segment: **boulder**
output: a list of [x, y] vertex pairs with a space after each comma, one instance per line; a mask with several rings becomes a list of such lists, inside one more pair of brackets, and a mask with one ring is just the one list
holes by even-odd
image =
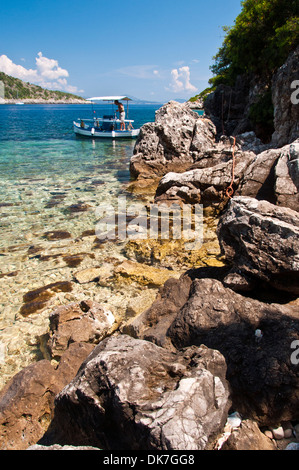
[[236, 195], [248, 196], [256, 198], [260, 200], [264, 199], [274, 204], [291, 208], [295, 210], [299, 210], [299, 198], [298, 194], [299, 184], [299, 138], [293, 143], [278, 149], [269, 149], [257, 155], [253, 159], [245, 171], [244, 174], [236, 191]]
[[76, 374], [80, 365], [86, 358], [93, 348], [93, 345], [77, 343], [70, 346], [69, 350], [62, 356], [58, 369], [55, 369], [48, 360], [41, 360], [25, 368], [13, 377], [0, 393], [0, 450], [23, 450], [36, 443], [43, 435], [47, 429], [53, 416], [54, 402], [55, 397], [63, 388]]
[[250, 277], [267, 283], [276, 288], [298, 295], [299, 291], [299, 213], [290, 209], [276, 206], [266, 201], [259, 201], [255, 199], [246, 197], [234, 197], [229, 203], [219, 221], [217, 232], [222, 253], [225, 255], [227, 261], [232, 264], [233, 270]]
[[226, 368], [224, 358], [219, 352], [203, 347], [188, 348], [181, 352], [173, 353], [146, 341], [134, 339], [126, 335], [121, 335], [104, 339], [82, 365], [75, 378], [55, 399], [55, 417], [49, 430], [39, 443], [43, 445], [62, 444], [91, 446], [112, 450], [198, 450], [207, 448], [224, 425], [230, 404], [228, 387], [225, 377]]
[[142, 127], [134, 148], [134, 154], [131, 159], [130, 164], [131, 175], [135, 178], [142, 179], [150, 179], [154, 177], [160, 177], [170, 171], [183, 172], [194, 163], [194, 158], [198, 158], [208, 148], [214, 147], [216, 129], [210, 121], [201, 119], [196, 112], [192, 111], [186, 103], [181, 104], [174, 101], [170, 101], [159, 109], [156, 113], [155, 122], [146, 124]]
[[285, 64], [277, 70], [272, 79], [272, 99], [274, 107], [274, 123], [275, 131], [272, 137], [272, 143], [276, 146], [281, 147], [292, 142], [299, 137], [299, 104], [292, 100], [292, 94], [295, 93], [298, 97], [292, 83], [298, 80], [299, 47], [290, 54]]
[[75, 302], [59, 307], [51, 313], [49, 317], [50, 321], [50, 335], [48, 344], [52, 357], [60, 357], [69, 346], [72, 343], [80, 342], [96, 344], [106, 336], [110, 331], [115, 323], [115, 319], [110, 310], [106, 310], [99, 304], [95, 302], [87, 300], [88, 301]]
[[[180, 174], [171, 172], [164, 176], [160, 181], [156, 191], [155, 202], [161, 202], [166, 200], [177, 202], [181, 201], [188, 204], [202, 203], [205, 207], [214, 203], [218, 203], [226, 197], [226, 190], [231, 183], [232, 179], [232, 170], [233, 160], [231, 154], [229, 160], [207, 168], [195, 169]], [[234, 181], [234, 189], [238, 185], [244, 174], [247, 168], [255, 157], [254, 152], [242, 152], [237, 149], [235, 156]], [[230, 152], [233, 152], [231, 147]]]
[[227, 365], [227, 378], [232, 389], [233, 408], [245, 417], [250, 417], [262, 425], [266, 425], [292, 419], [299, 419], [299, 367], [291, 361], [292, 343], [299, 340], [299, 312], [297, 303], [284, 305], [265, 303], [249, 297], [245, 297], [223, 286], [222, 282], [214, 279], [194, 279], [191, 286], [189, 299], [180, 310], [167, 333], [174, 346], [179, 349], [193, 345], [204, 344], [210, 348], [219, 350], [225, 357]]
[[168, 340], [166, 333], [169, 327], [175, 318], [179, 310], [186, 302], [189, 296], [191, 281], [190, 277], [186, 275], [179, 279], [170, 278], [165, 282], [164, 286], [160, 287], [158, 294], [151, 306], [136, 317], [132, 319], [121, 327], [121, 332], [136, 338], [148, 340], [162, 347], [169, 347]]

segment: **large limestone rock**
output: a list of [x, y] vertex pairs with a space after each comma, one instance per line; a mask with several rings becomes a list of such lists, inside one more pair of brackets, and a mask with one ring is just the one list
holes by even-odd
[[299, 211], [299, 138], [293, 143], [278, 149], [269, 149], [255, 156], [245, 171], [238, 188], [235, 195], [247, 196], [256, 198], [260, 200], [263, 199], [278, 205], [287, 207]]
[[279, 289], [299, 295], [299, 213], [290, 209], [276, 206], [266, 201], [259, 201], [255, 199], [246, 197], [235, 197], [229, 203], [227, 208], [220, 219], [217, 231], [221, 249], [228, 262], [232, 264], [234, 270], [267, 283]]
[[[157, 202], [167, 201], [182, 202], [188, 204], [202, 203], [206, 206], [214, 203], [218, 203], [227, 198], [226, 191], [232, 181], [232, 170], [233, 160], [231, 155], [228, 161], [206, 168], [194, 169], [180, 174], [171, 172], [164, 176], [160, 181], [156, 191], [155, 200]], [[238, 150], [235, 155], [234, 180], [233, 186], [234, 190], [255, 156], [254, 152], [242, 152]]]
[[99, 344], [83, 364], [74, 380], [56, 397], [55, 417], [50, 430], [40, 443], [45, 445], [54, 444], [89, 445], [105, 449], [152, 450], [200, 450], [208, 447], [216, 434], [223, 428], [230, 404], [228, 387], [225, 377], [226, 368], [224, 359], [220, 353], [204, 347], [187, 349], [179, 353], [172, 353], [147, 341], [134, 339], [125, 335], [105, 339]]
[[299, 137], [299, 104], [294, 103], [291, 99], [292, 92], [295, 92], [295, 88], [291, 86], [293, 82], [298, 80], [299, 70], [299, 46], [295, 51], [290, 54], [285, 64], [277, 70], [272, 80], [272, 99], [274, 107], [274, 123], [275, 131], [272, 137], [272, 143], [275, 145], [280, 147], [292, 142]]
[[216, 349], [224, 355], [227, 365], [227, 378], [232, 389], [233, 408], [245, 417], [251, 417], [262, 425], [269, 425], [299, 418], [299, 370], [297, 365], [291, 361], [292, 343], [299, 340], [299, 308], [297, 303], [285, 305], [265, 303], [239, 294], [227, 288], [217, 279], [194, 279], [187, 302], [180, 310], [168, 330], [167, 335], [177, 349], [193, 345], [205, 344], [209, 348]]
[[156, 113], [155, 123], [148, 123], [141, 127], [140, 134], [135, 145], [134, 154], [130, 162], [130, 170], [133, 177], [140, 179], [151, 179], [160, 177], [170, 171], [182, 172], [189, 168], [206, 150], [213, 147], [215, 142], [215, 128], [211, 121], [201, 119], [186, 103], [181, 104], [174, 101], [171, 101], [159, 109]]

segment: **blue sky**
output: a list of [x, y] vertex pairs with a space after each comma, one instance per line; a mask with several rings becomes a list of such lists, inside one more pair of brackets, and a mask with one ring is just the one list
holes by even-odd
[[0, 70], [29, 82], [39, 84], [48, 88], [66, 90], [87, 97], [98, 95], [129, 94], [145, 100], [164, 102], [170, 99], [187, 99], [206, 88], [211, 74], [209, 67], [223, 40], [222, 26], [232, 24], [241, 10], [241, 0], [146, 0], [92, 0], [88, 2], [75, 0], [15, 0], [11, 2], [1, 2], [0, 19]]

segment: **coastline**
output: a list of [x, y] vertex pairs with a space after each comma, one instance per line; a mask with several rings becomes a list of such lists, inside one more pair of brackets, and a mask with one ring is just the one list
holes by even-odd
[[[35, 233], [27, 234], [29, 246], [8, 246], [9, 255], [19, 248], [24, 249], [24, 259], [36, 264], [47, 263], [49, 277], [43, 286], [36, 284], [30, 291], [22, 292], [24, 303], [20, 312], [26, 325], [26, 340], [40, 356], [28, 357], [28, 365], [13, 377], [0, 392], [0, 402], [4, 403], [2, 433], [5, 437], [4, 449], [27, 448], [38, 443], [47, 446], [68, 443], [74, 446], [86, 445], [101, 449], [132, 448], [136, 449], [249, 450], [282, 450], [289, 446], [299, 446], [298, 367], [299, 322], [298, 273], [299, 229], [297, 164], [299, 155], [299, 136], [296, 118], [285, 121], [285, 107], [293, 115], [299, 111], [298, 107], [289, 108], [289, 82], [284, 79], [285, 85], [278, 100], [273, 86], [273, 103], [276, 111], [275, 130], [271, 142], [262, 142], [253, 131], [218, 134], [217, 125], [222, 122], [216, 114], [199, 117], [187, 103], [169, 102], [155, 112], [155, 121], [144, 125], [130, 157], [131, 184], [121, 188], [147, 204], [203, 205], [204, 215], [212, 220], [202, 229], [206, 243], [198, 253], [187, 254], [180, 250], [180, 239], [168, 240], [134, 239], [121, 245], [116, 237], [105, 245], [83, 224], [79, 234], [44, 232], [43, 236], [54, 245], [33, 244]], [[81, 187], [80, 200], [69, 210], [88, 213], [96, 199]], [[11, 272], [3, 273], [11, 281], [23, 278], [26, 271], [11, 263]], [[292, 56], [286, 67], [280, 69], [275, 77], [278, 88], [282, 72], [292, 74]], [[94, 167], [94, 184], [104, 196], [104, 181], [97, 180], [99, 165]], [[57, 204], [57, 196], [62, 196], [63, 186], [52, 191], [50, 206]], [[63, 267], [68, 262], [68, 276], [57, 277], [57, 268]], [[210, 109], [216, 109], [216, 94], [210, 96]], [[15, 352], [17, 356], [23, 347], [16, 336]], [[32, 330], [37, 319], [41, 331]], [[122, 169], [127, 170], [128, 161], [124, 159]]]
[[27, 104], [89, 104], [90, 106], [90, 101], [84, 100], [75, 99], [65, 100], [58, 100], [30, 99], [18, 100], [16, 99], [7, 99], [3, 101], [0, 101], [0, 105], [5, 105], [16, 104], [21, 101], [22, 103]]

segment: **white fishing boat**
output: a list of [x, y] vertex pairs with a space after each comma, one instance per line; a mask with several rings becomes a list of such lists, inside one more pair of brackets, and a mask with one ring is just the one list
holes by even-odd
[[[88, 99], [92, 104], [99, 101], [106, 102], [111, 102], [112, 109], [111, 110], [111, 114], [107, 114], [100, 117], [96, 117], [96, 111], [92, 110], [93, 115], [92, 119], [84, 119], [80, 118], [76, 121], [73, 121], [73, 126], [74, 132], [78, 135], [95, 138], [97, 137], [114, 139], [119, 138], [135, 138], [139, 135], [140, 129], [134, 129], [133, 124], [135, 120], [128, 119], [129, 111], [128, 102], [132, 100], [125, 96], [103, 96], [101, 97], [93, 97]], [[120, 119], [117, 115], [117, 106], [115, 106], [115, 102], [120, 102], [124, 100], [127, 104], [126, 119]]]

